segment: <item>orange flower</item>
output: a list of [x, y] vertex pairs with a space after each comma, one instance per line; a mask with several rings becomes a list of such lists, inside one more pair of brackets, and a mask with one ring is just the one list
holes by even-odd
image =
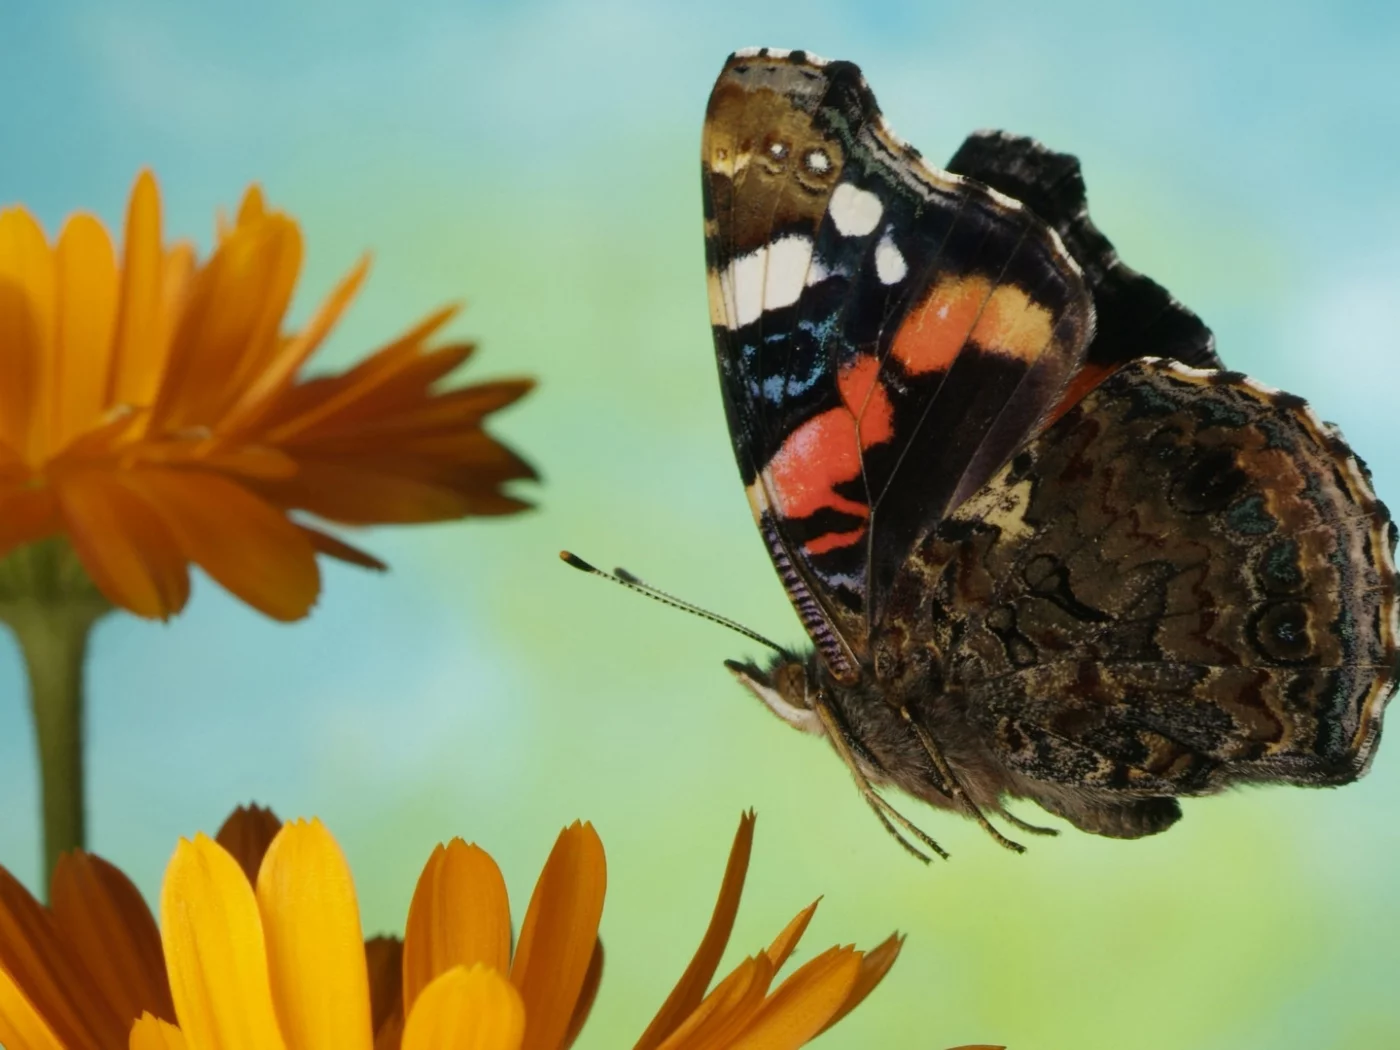
[[530, 380], [509, 380], [443, 390], [436, 385], [471, 354], [469, 343], [428, 344], [456, 309], [434, 313], [345, 373], [306, 380], [299, 374], [356, 293], [367, 272], [367, 259], [348, 275], [298, 333], [282, 330], [302, 259], [302, 236], [293, 218], [267, 208], [259, 190], [251, 188], [211, 256], [201, 264], [188, 244], [163, 243], [157, 185], [149, 173], [139, 176], [131, 195], [120, 262], [103, 225], [87, 214], [70, 218], [53, 246], [25, 208], [0, 209], [0, 557], [47, 537], [64, 536], [104, 598], [141, 616], [165, 618], [181, 610], [189, 595], [188, 567], [192, 561], [244, 602], [281, 621], [305, 616], [320, 591], [317, 552], [372, 568], [381, 563], [290, 512], [350, 525], [438, 521], [472, 515], [508, 514], [526, 505], [502, 491], [503, 482], [535, 476], [526, 462], [482, 431], [483, 417], [526, 393]]
[[[56, 875], [53, 907], [45, 910], [0, 868], [0, 1041], [11, 1050], [121, 1050], [148, 1050], [331, 1047], [361, 1050], [562, 1050], [572, 1045], [588, 1016], [601, 978], [603, 957], [598, 931], [607, 879], [603, 848], [591, 825], [575, 823], [560, 835], [533, 892], [512, 953], [510, 907], [502, 875], [489, 854], [458, 839], [433, 851], [410, 904], [404, 943], [380, 938], [361, 948], [358, 908], [348, 866], [330, 834], [315, 820], [281, 826], [265, 810], [236, 813], [215, 841], [201, 836], [178, 845], [162, 889], [160, 934], [140, 898], [116, 869], [87, 854], [66, 856]], [[818, 954], [774, 989], [771, 985], [805, 930], [817, 905], [802, 910], [768, 948], [747, 959], [706, 994], [732, 929], [752, 847], [752, 814], [741, 820], [711, 923], [689, 967], [638, 1043], [635, 1050], [723, 1048], [794, 1050], [839, 1020], [878, 984], [898, 955], [902, 940], [894, 936], [867, 954], [845, 946]]]

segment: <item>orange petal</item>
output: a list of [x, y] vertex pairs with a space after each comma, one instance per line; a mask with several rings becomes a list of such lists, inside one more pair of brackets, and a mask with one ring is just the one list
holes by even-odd
[[370, 554], [351, 545], [330, 534], [297, 522], [297, 527], [307, 538], [316, 552], [356, 566], [374, 571], [386, 571], [388, 567], [386, 563]]
[[161, 930], [171, 989], [181, 1028], [191, 1046], [224, 1050], [284, 1050], [285, 1046], [274, 1010], [265, 941], [254, 891], [234, 857], [203, 834], [180, 842], [167, 869], [161, 893]]
[[5, 869], [0, 867], [0, 970], [4, 971], [67, 1050], [102, 1050], [122, 1041], [129, 1025], [116, 1015], [80, 961], [70, 950], [51, 914]]
[[410, 908], [405, 931], [403, 965], [403, 999], [406, 1012], [411, 1013], [414, 1002], [428, 984], [454, 966], [487, 965], [504, 974], [510, 969], [511, 920], [506, 887], [498, 866], [485, 851], [456, 837], [445, 846], [436, 847], [420, 875]]
[[99, 857], [79, 850], [61, 855], [54, 870], [51, 888], [51, 908], [56, 924], [86, 966], [114, 1013], [127, 1025], [148, 1012], [170, 1021], [175, 1018], [157, 926], [149, 909], [136, 887], [119, 869]]
[[256, 885], [259, 870], [266, 852], [282, 827], [282, 822], [271, 809], [251, 804], [237, 807], [224, 822], [216, 836], [216, 841], [235, 858], [246, 875], [251, 885]]
[[70, 541], [88, 574], [109, 601], [141, 616], [163, 619], [181, 611], [189, 597], [188, 562], [172, 532], [147, 501], [124, 485], [121, 479], [101, 471], [83, 471], [65, 475], [55, 487]]
[[604, 951], [601, 939], [596, 941], [588, 969], [562, 1044], [563, 1050], [568, 1050], [574, 1043], [582, 1031], [592, 1010], [601, 982], [604, 965]]
[[64, 1045], [6, 970], [0, 967], [0, 1045], [10, 1050], [65, 1050]]
[[511, 980], [520, 992], [530, 1021], [523, 1045], [527, 1050], [554, 1050], [561, 1045], [585, 980], [597, 935], [606, 890], [606, 863], [602, 844], [591, 824], [576, 822], [561, 833], [539, 878], [525, 916], [511, 972]]
[[177, 1027], [147, 1014], [142, 1017], [132, 1028], [129, 1039], [128, 1050], [187, 1050], [183, 1034]]
[[17, 548], [50, 536], [61, 528], [58, 504], [52, 489], [46, 486], [38, 488], [25, 488], [11, 489], [0, 495], [0, 558]]
[[403, 942], [397, 938], [390, 936], [379, 936], [366, 941], [365, 946], [373, 1029], [377, 1034], [395, 1013], [402, 1014], [403, 964]]
[[159, 511], [186, 557], [200, 565], [211, 577], [236, 596], [274, 619], [289, 621], [305, 616], [314, 602], [321, 584], [311, 544], [285, 516], [238, 484], [214, 474], [153, 468], [129, 472], [124, 481]]
[[860, 1004], [883, 979], [898, 957], [904, 942], [904, 936], [894, 933], [874, 949], [864, 954], [855, 982], [842, 1005], [824, 1026], [823, 1031], [837, 1023]]
[[819, 900], [814, 902], [795, 916], [767, 949], [767, 953], [773, 964], [775, 972], [780, 970], [798, 944], [819, 904]]
[[751, 855], [755, 815], [751, 810], [743, 814], [731, 847], [718, 898], [709, 923], [694, 956], [674, 988], [636, 1044], [636, 1050], [651, 1050], [665, 1040], [702, 1000], [719, 964], [733, 929]]
[[402, 1010], [402, 1001], [399, 999], [399, 1008], [377, 1029], [375, 1039], [375, 1050], [401, 1050], [405, 1022]]
[[269, 849], [257, 877], [257, 896], [267, 948], [268, 966], [283, 1037], [298, 1050], [373, 1050], [367, 964], [356, 896], [349, 866], [335, 840], [318, 820], [285, 823]]
[[164, 379], [155, 403], [151, 425], [156, 431], [213, 425], [276, 349], [279, 329], [297, 279], [302, 255], [301, 235], [294, 221], [275, 213], [258, 222], [241, 226], [216, 249], [208, 264], [195, 274], [183, 299], [181, 315], [171, 344]]
[[448, 485], [376, 471], [361, 463], [319, 462], [300, 458], [300, 470], [295, 478], [257, 484], [260, 491], [267, 493], [281, 505], [304, 510], [326, 520], [351, 525], [418, 523], [451, 520], [471, 514], [508, 513], [528, 506], [521, 501], [491, 492], [463, 492]]
[[149, 171], [142, 171], [133, 187], [126, 217], [118, 312], [111, 354], [106, 404], [149, 405], [163, 373], [167, 343], [159, 335], [163, 328], [163, 314], [169, 310], [163, 294], [165, 262], [161, 241], [161, 220], [159, 192], [155, 178]]
[[221, 432], [229, 432], [251, 424], [264, 415], [272, 399], [292, 382], [296, 374], [333, 328], [360, 288], [368, 272], [370, 258], [366, 255], [334, 290], [302, 331], [279, 347], [277, 353], [251, 381], [221, 422], [219, 428]]
[[775, 974], [771, 961], [765, 952], [745, 960], [719, 983], [661, 1045], [661, 1050], [725, 1050], [762, 1006], [769, 986]]
[[850, 948], [832, 948], [811, 960], [785, 980], [769, 997], [747, 1025], [743, 1035], [731, 1044], [732, 1050], [796, 1050], [819, 1033], [849, 995], [859, 971], [861, 954]]
[[[28, 459], [30, 425], [36, 406], [35, 392], [44, 358], [39, 323], [25, 289], [10, 276], [0, 273], [0, 345], [5, 348], [0, 357], [0, 442], [12, 448], [23, 462]], [[0, 222], [12, 212], [0, 212]]]
[[469, 970], [459, 966], [442, 974], [426, 987], [408, 1016], [403, 1035], [402, 1050], [517, 1050], [523, 1045], [522, 1034], [525, 1030], [526, 1010], [516, 989], [493, 968], [479, 966]]
[[49, 417], [42, 421], [39, 453], [46, 458], [64, 447], [74, 436], [101, 421], [106, 405], [109, 364], [118, 305], [118, 271], [112, 244], [104, 227], [91, 216], [79, 215], [69, 219], [60, 235], [56, 250], [58, 289], [54, 350], [47, 373], [41, 381], [46, 388], [40, 399]]

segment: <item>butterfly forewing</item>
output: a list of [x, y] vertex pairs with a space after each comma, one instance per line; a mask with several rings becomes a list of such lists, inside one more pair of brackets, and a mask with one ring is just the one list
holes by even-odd
[[863, 78], [851, 63], [823, 63], [804, 54], [760, 51], [732, 56], [712, 92], [702, 148], [711, 311], [724, 398], [741, 473], [770, 553], [809, 631], [838, 678], [853, 677], [890, 580], [916, 539], [989, 478], [1054, 408], [1082, 361], [1094, 328], [1092, 300], [1077, 266], [1052, 230], [1030, 210], [975, 182], [931, 168], [889, 131]]

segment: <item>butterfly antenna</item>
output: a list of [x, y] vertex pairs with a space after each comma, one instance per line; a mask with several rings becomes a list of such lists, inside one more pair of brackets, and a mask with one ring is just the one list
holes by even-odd
[[751, 629], [735, 621], [704, 609], [651, 586], [623, 568], [616, 568], [613, 573], [604, 572], [571, 552], [561, 550], [560, 559], [575, 569], [606, 579], [667, 605], [730, 629], [785, 656], [792, 657], [788, 650]]

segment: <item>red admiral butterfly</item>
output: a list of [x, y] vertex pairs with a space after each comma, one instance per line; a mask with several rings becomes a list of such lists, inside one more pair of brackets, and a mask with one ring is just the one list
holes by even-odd
[[986, 813], [1034, 831], [1003, 809], [1004, 798], [1027, 798], [1086, 831], [1127, 839], [1163, 831], [1181, 816], [1176, 797], [1208, 794], [1242, 782], [1343, 785], [1367, 770], [1396, 675], [1395, 532], [1362, 464], [1302, 400], [1222, 369], [1208, 328], [1157, 284], [1125, 266], [1089, 219], [1077, 160], [996, 131], [971, 136], [943, 171], [929, 166], [888, 128], [857, 66], [760, 48], [731, 55], [710, 97], [701, 149], [709, 299], [723, 398], [739, 468], [761, 535], [816, 651], [728, 667], [784, 721], [830, 740], [887, 828], [918, 854], [890, 822], [942, 853], [873, 790], [886, 785], [971, 816], [1007, 846]]
[[[945, 852], [874, 790], [891, 785], [936, 806], [964, 812], [1010, 849], [986, 814], [1039, 833], [1004, 809], [1005, 798], [1026, 798], [1088, 832], [1129, 839], [1163, 831], [1181, 817], [1177, 799], [1254, 781], [1339, 786], [1363, 775], [1374, 753], [1397, 664], [1396, 532], [1359, 459], [1300, 399], [1221, 368], [1210, 329], [1155, 282], [1125, 266], [1089, 218], [1078, 160], [1002, 132], [974, 133], [940, 171], [890, 131], [856, 65], [760, 48], [732, 54], [716, 82], [706, 115], [701, 158], [710, 309], [724, 403], [740, 472], [762, 539], [816, 649], [801, 657], [714, 615], [780, 653], [766, 668], [730, 661], [727, 667], [783, 721], [829, 740], [886, 828], [912, 853]], [[622, 583], [675, 603], [619, 569]]]

